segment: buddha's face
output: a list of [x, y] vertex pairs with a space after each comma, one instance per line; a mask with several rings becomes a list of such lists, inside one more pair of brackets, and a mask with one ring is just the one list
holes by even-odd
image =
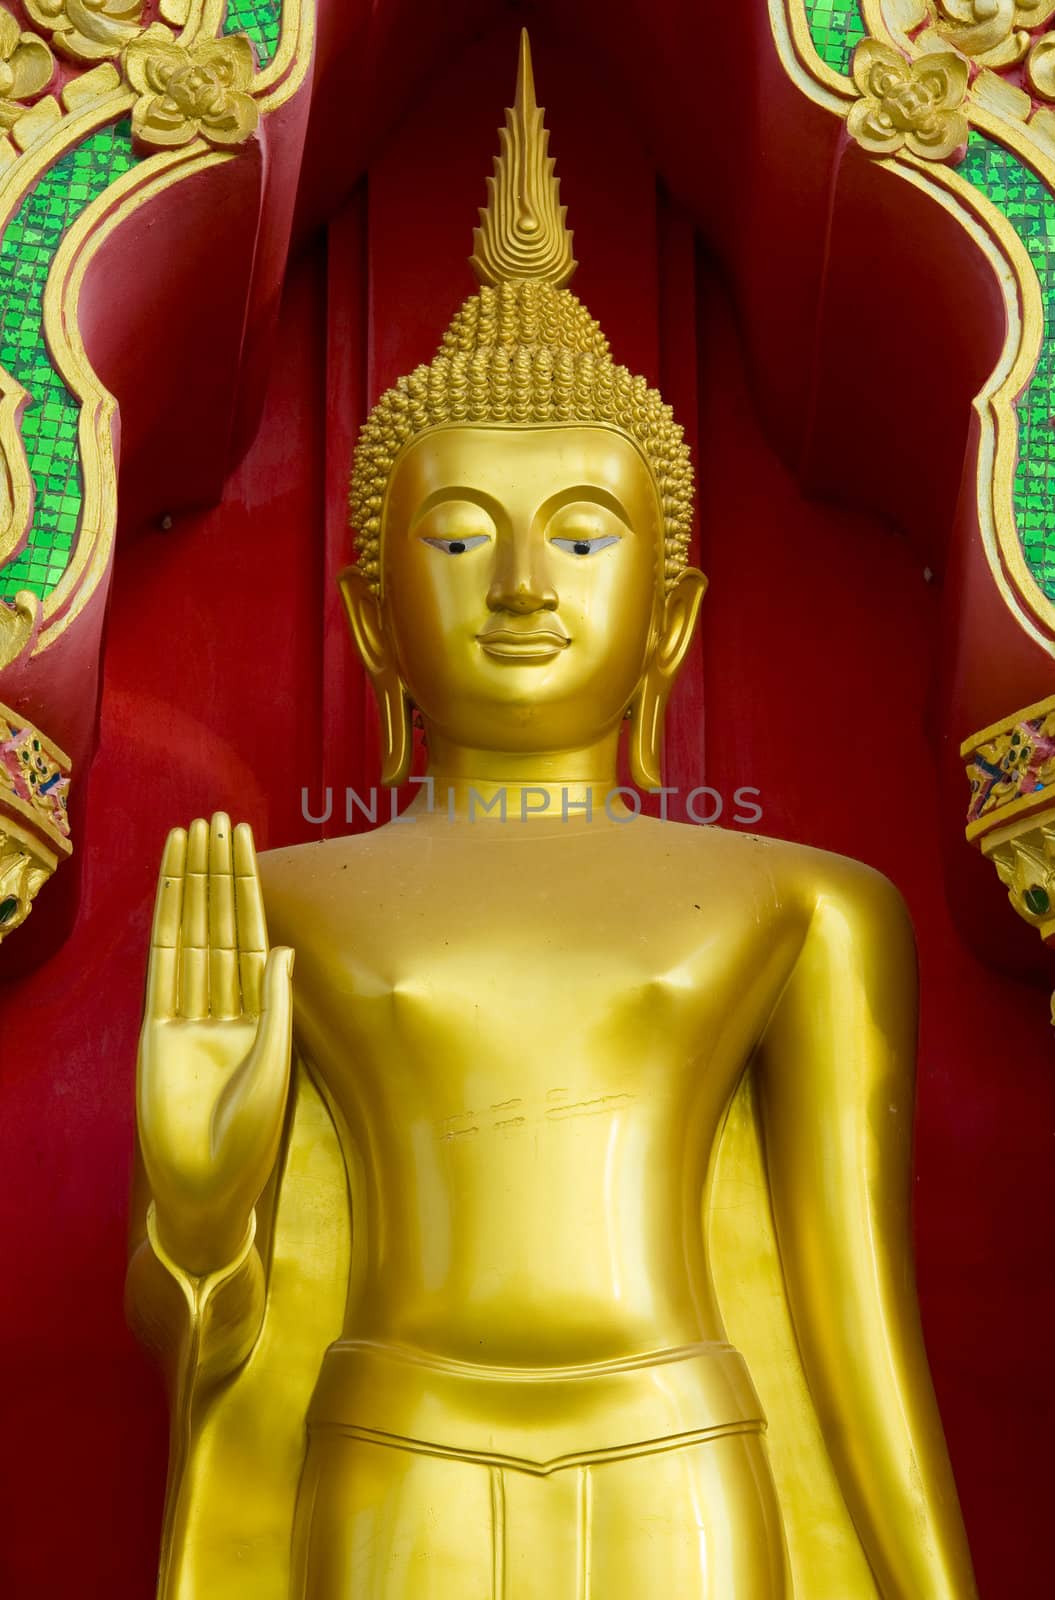
[[663, 518], [653, 474], [635, 442], [615, 428], [590, 425], [523, 426], [453, 425], [435, 429], [411, 441], [395, 464], [383, 507], [381, 626], [389, 656], [409, 695], [432, 727], [459, 744], [498, 751], [563, 750], [588, 744], [618, 725], [639, 684], [658, 639], [663, 613]]

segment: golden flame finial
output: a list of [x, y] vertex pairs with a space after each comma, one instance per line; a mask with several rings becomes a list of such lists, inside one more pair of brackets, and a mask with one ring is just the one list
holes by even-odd
[[494, 286], [505, 282], [524, 281], [546, 283], [560, 290], [568, 284], [577, 266], [572, 254], [572, 234], [565, 225], [566, 209], [559, 201], [559, 180], [554, 177], [554, 159], [547, 154], [549, 133], [544, 124], [544, 112], [536, 103], [529, 39], [526, 28], [522, 32], [515, 106], [505, 112], [505, 127], [499, 131], [500, 147], [493, 177], [487, 179], [489, 204], [480, 211], [481, 226], [474, 230], [474, 251], [470, 261], [481, 284]]

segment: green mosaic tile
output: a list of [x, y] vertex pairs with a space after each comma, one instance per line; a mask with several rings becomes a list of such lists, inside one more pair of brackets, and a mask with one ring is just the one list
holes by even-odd
[[41, 301], [50, 269], [65, 231], [79, 213], [135, 162], [128, 121], [90, 135], [45, 173], [9, 221], [0, 240], [0, 365], [29, 392], [20, 427], [35, 490], [34, 520], [26, 548], [0, 571], [0, 599], [13, 597], [19, 589], [30, 589], [45, 599], [60, 580], [68, 564], [82, 504], [82, 478], [77, 436], [79, 405], [51, 363], [43, 333]]
[[224, 34], [243, 33], [248, 35], [256, 47], [259, 66], [263, 67], [271, 61], [277, 49], [281, 30], [282, 0], [229, 0], [223, 28]]
[[1045, 333], [1037, 365], [1028, 386], [1018, 399], [1019, 453], [1014, 484], [1016, 524], [1025, 559], [1038, 585], [1049, 599], [1055, 600], [1055, 360], [1055, 201], [1035, 172], [1008, 149], [973, 131], [969, 137], [967, 155], [958, 170], [1004, 214], [1022, 241], [1037, 273], [1043, 298]]
[[814, 47], [821, 59], [836, 71], [849, 77], [853, 51], [867, 32], [861, 13], [859, 0], [806, 0], [806, 14]]

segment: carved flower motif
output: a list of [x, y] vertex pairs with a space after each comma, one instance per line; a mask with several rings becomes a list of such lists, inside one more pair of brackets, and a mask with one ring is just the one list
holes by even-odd
[[940, 17], [936, 32], [973, 61], [992, 68], [1001, 68], [1017, 63], [1029, 48], [1031, 40], [1027, 29], [1039, 27], [1055, 13], [1055, 0], [938, 0]]
[[0, 9], [0, 129], [9, 130], [26, 109], [25, 101], [43, 90], [50, 81], [54, 70], [54, 59], [48, 45], [30, 33], [24, 33], [13, 15], [5, 9]]
[[1047, 100], [1055, 100], [1055, 36], [1044, 36], [1035, 43], [1029, 57], [1027, 68], [1029, 82], [1036, 94]]
[[242, 143], [255, 129], [259, 119], [259, 109], [249, 93], [256, 65], [251, 45], [244, 35], [197, 43], [188, 49], [169, 40], [145, 36], [129, 46], [124, 58], [127, 78], [140, 97], [133, 110], [133, 131], [143, 142], [157, 146], [181, 146], [200, 134], [214, 144], [225, 146]]
[[851, 109], [848, 119], [848, 131], [865, 149], [877, 153], [893, 153], [904, 146], [918, 156], [940, 161], [966, 142], [969, 124], [961, 108], [968, 85], [968, 63], [952, 52], [928, 53], [910, 63], [895, 50], [868, 38], [857, 46], [853, 60], [853, 78], [862, 96]]
[[33, 21], [52, 34], [55, 47], [65, 54], [81, 60], [100, 61], [117, 56], [140, 32], [145, 0], [24, 0], [26, 10]]

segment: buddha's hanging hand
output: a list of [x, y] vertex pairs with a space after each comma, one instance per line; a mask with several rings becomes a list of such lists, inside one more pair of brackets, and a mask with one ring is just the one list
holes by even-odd
[[261, 892], [251, 829], [242, 823], [233, 832], [227, 815], [220, 813], [169, 834], [159, 879], [137, 1071], [138, 1124], [143, 1157], [152, 1192], [156, 1234], [167, 1255], [186, 1272], [200, 1276], [223, 1268], [244, 1250], [257, 1201], [268, 1180], [278, 1152], [290, 1077], [292, 949], [278, 947], [269, 956]]

